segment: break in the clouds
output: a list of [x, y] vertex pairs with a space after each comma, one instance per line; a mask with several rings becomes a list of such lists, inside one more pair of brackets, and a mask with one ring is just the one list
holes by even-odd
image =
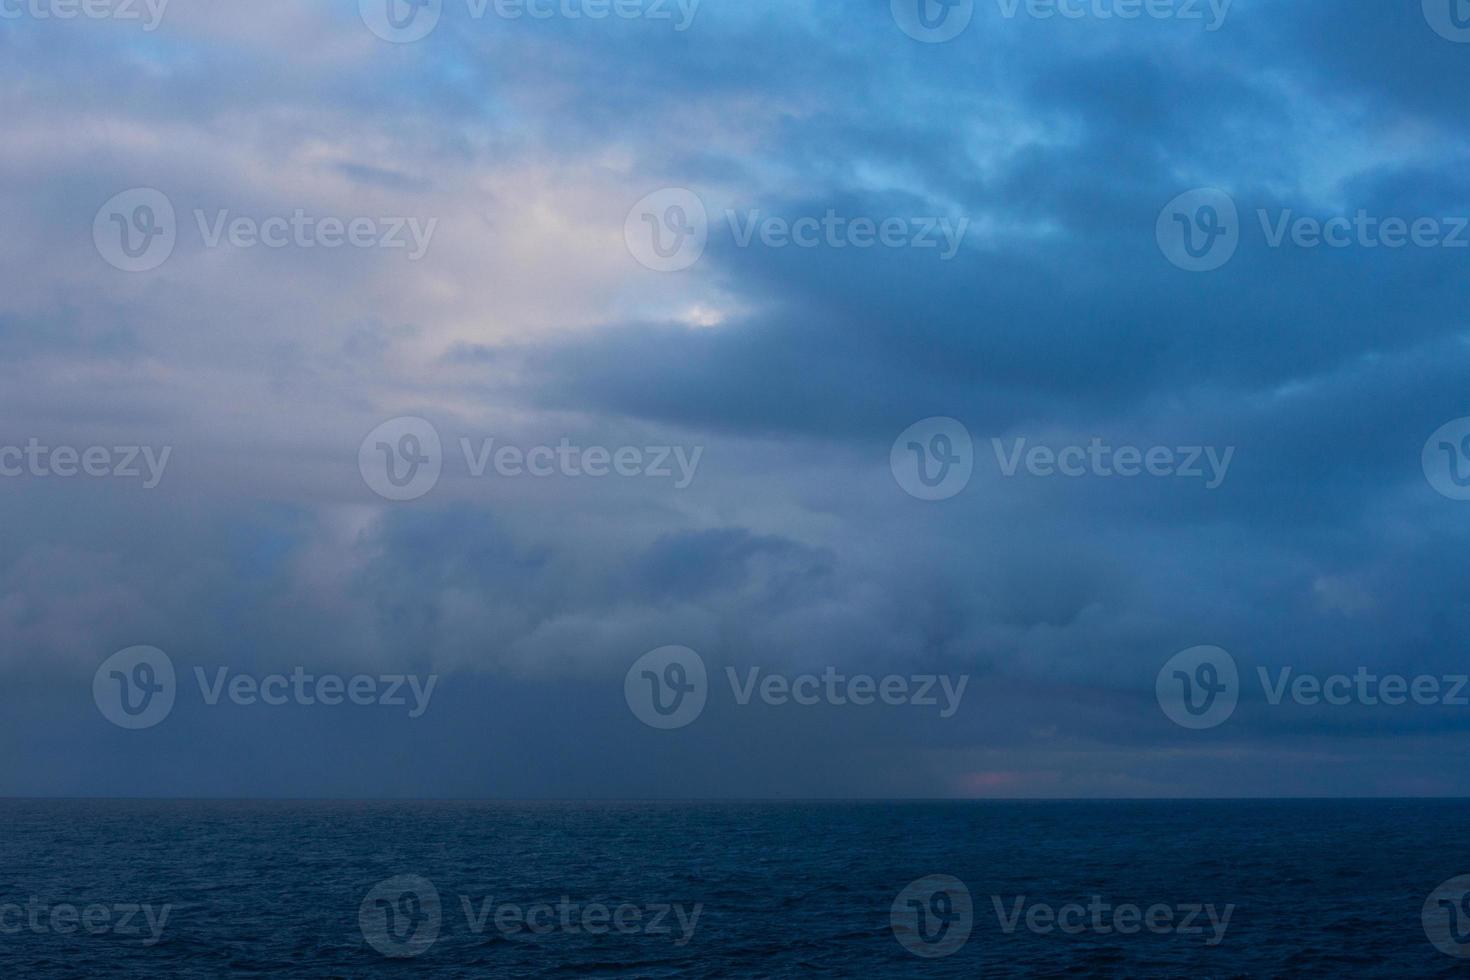
[[[1470, 706], [1270, 701], [1256, 671], [1449, 677], [1470, 671], [1466, 516], [1470, 516], [1469, 338], [1470, 154], [1461, 95], [1470, 79], [1470, 27], [1452, 3], [958, 3], [467, 3], [259, 3], [239, 9], [187, 0], [67, 18], [68, 4], [0, 2], [0, 214], [0, 521], [0, 729], [26, 749], [0, 762], [0, 792], [16, 795], [890, 796], [1436, 795], [1470, 791], [1455, 757], [1470, 729]], [[165, 651], [177, 673], [171, 714], [143, 732], [113, 726], [93, 702], [94, 673], [110, 655], [141, 644]], [[1197, 645], [1229, 650], [1243, 680], [1229, 721], [1201, 731], [1172, 723], [1155, 694], [1168, 658]], [[665, 646], [695, 650], [707, 670], [699, 717], [670, 732], [642, 723], [624, 695], [634, 661]], [[434, 677], [438, 686], [420, 718], [352, 701], [352, 678]], [[265, 691], [297, 667], [343, 681], [282, 702], [199, 696], [195, 669]], [[911, 703], [924, 677], [970, 679], [952, 715]], [[899, 434], [936, 417], [958, 424], [906, 442]], [[777, 679], [735, 697], [727, 676]], [[136, 698], [159, 676], [118, 671]], [[689, 674], [651, 672], [665, 697]]]

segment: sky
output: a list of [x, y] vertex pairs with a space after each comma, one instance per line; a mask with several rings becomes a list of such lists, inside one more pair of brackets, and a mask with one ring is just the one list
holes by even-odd
[[1324, 0], [860, 0], [292, 1], [0, 0], [0, 527], [0, 796], [626, 798], [1464, 796], [1470, 672], [1470, 132], [1470, 5], [1458, 0], [1347, 4]]

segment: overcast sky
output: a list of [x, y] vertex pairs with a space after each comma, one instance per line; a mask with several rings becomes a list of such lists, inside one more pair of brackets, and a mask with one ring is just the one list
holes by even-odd
[[[462, 0], [382, 11], [370, 0], [171, 1], [158, 15], [57, 18], [52, 0], [0, 0], [0, 419], [0, 447], [101, 448], [90, 476], [58, 455], [0, 453], [1, 794], [547, 797], [1464, 795], [1470, 705], [1272, 702], [1258, 673], [1434, 676], [1446, 694], [1470, 667], [1470, 493], [1470, 423], [1470, 234], [1469, 43], [1446, 0], [1165, 2], [1160, 16], [1108, 17], [1128, 2], [1071, 3], [1072, 18], [995, 0], [910, 11], [902, 1], [627, 0], [602, 19], [574, 0], [514, 20]], [[726, 671], [782, 675], [969, 678], [952, 714], [939, 704], [742, 703]], [[240, 703], [197, 680], [310, 674], [436, 677], [427, 706]], [[1171, 656], [1202, 645], [1228, 651], [1239, 677], [1231, 716], [1201, 730], [1172, 721], [1155, 686]], [[680, 729], [647, 725], [633, 705], [640, 656], [668, 645], [690, 648], [707, 668], [704, 711]], [[136, 645], [158, 648], [177, 671], [168, 717], [135, 731], [108, 720], [104, 660]], [[387, 482], [383, 452], [432, 467], [415, 485]], [[1393, 218], [1421, 233], [1393, 247]]]

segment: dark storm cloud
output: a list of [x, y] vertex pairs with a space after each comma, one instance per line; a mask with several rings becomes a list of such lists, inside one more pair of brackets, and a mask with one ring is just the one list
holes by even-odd
[[[175, 0], [159, 33], [139, 37], [98, 25], [8, 24], [0, 37], [13, 151], [1, 162], [9, 290], [0, 305], [0, 403], [10, 420], [3, 443], [147, 440], [176, 447], [169, 479], [147, 495], [114, 485], [5, 480], [0, 505], [0, 666], [11, 680], [6, 737], [33, 748], [0, 769], [6, 792], [499, 795], [1129, 795], [1467, 791], [1449, 765], [1470, 711], [1273, 708], [1253, 691], [1227, 726], [1200, 735], [1171, 725], [1153, 699], [1155, 674], [1171, 653], [1202, 643], [1229, 648], [1249, 677], [1257, 667], [1454, 673], [1470, 623], [1464, 506], [1433, 493], [1419, 468], [1424, 439], [1469, 409], [1465, 250], [1268, 247], [1256, 214], [1426, 216], [1470, 214], [1462, 99], [1470, 52], [1429, 30], [1416, 4], [1237, 3], [1219, 32], [1179, 23], [1006, 20], [983, 2], [969, 31], [945, 45], [920, 45], [898, 31], [883, 5], [704, 4], [687, 33], [651, 23], [470, 21], [452, 9], [435, 35], [412, 46], [377, 42], [349, 9], [212, 10]], [[107, 654], [137, 642], [165, 647], [183, 668], [441, 671], [435, 710], [413, 724], [364, 716], [181, 707], [139, 752], [90, 705], [91, 673]], [[421, 264], [342, 252], [236, 252], [185, 241], [156, 276], [128, 276], [100, 263], [89, 238], [95, 209], [120, 188], [164, 187], [188, 229], [193, 209], [440, 216], [441, 236]], [[698, 648], [719, 685], [726, 669], [972, 674], [963, 710], [952, 719], [828, 706], [801, 712], [719, 699], [685, 732], [652, 732], [622, 702], [623, 673], [642, 652], [672, 643]], [[504, 444], [699, 445], [704, 461], [694, 482], [473, 479], [460, 458], [460, 437]], [[1173, 479], [1003, 477], [990, 440], [1082, 445], [1096, 437], [1114, 444], [1234, 447], [1228, 478], [1215, 490]], [[739, 247], [723, 212], [970, 219], [962, 249], [947, 262], [933, 250]], [[634, 200], [664, 185], [694, 188], [710, 208], [710, 248], [693, 270], [649, 273], [622, 250], [621, 226]], [[374, 496], [356, 471], [359, 443], [384, 418], [430, 417], [444, 439], [446, 474], [429, 497], [398, 505]], [[934, 505], [904, 495], [888, 471], [889, 446], [914, 420], [958, 417], [976, 437], [976, 473], [963, 496]], [[1231, 263], [1208, 275], [1175, 269], [1154, 241], [1155, 218], [1175, 195], [1202, 185], [1227, 189], [1241, 210], [1242, 244]]]

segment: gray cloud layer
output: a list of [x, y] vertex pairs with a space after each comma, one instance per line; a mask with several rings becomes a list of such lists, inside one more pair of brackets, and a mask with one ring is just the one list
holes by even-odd
[[[551, 796], [1452, 794], [1470, 790], [1454, 759], [1470, 709], [1271, 706], [1250, 692], [1229, 724], [1202, 734], [1176, 728], [1154, 703], [1155, 673], [1174, 651], [1211, 643], [1254, 667], [1440, 674], [1465, 670], [1467, 504], [1434, 493], [1418, 462], [1428, 434], [1470, 411], [1465, 303], [1469, 249], [1269, 248], [1255, 214], [1470, 216], [1464, 107], [1470, 47], [1440, 38], [1415, 4], [1237, 1], [1219, 32], [1176, 21], [1010, 21], [982, 2], [965, 34], [941, 46], [911, 41], [879, 5], [703, 4], [688, 32], [644, 21], [475, 22], [452, 4], [435, 34], [412, 46], [378, 41], [350, 9], [261, 2], [245, 13], [174, 0], [156, 33], [123, 23], [7, 21], [0, 25], [4, 293], [0, 297], [0, 444], [172, 446], [164, 481], [0, 479], [0, 719], [12, 745], [0, 772], [0, 793]], [[107, 725], [88, 695], [98, 663], [135, 643], [163, 647], [181, 668], [441, 673], [434, 709], [414, 722], [356, 709], [180, 705], [163, 726], [135, 734]], [[946, 721], [909, 709], [713, 705], [689, 730], [652, 732], [623, 704], [623, 673], [643, 652], [671, 643], [697, 648], [718, 676], [726, 667], [973, 675], [962, 712]], [[459, 437], [516, 445], [701, 446], [704, 460], [690, 489], [654, 480], [472, 478], [457, 450]], [[1237, 447], [1220, 489], [1169, 479], [1003, 478], [990, 440], [1083, 445], [1096, 436], [1116, 445]], [[739, 247], [722, 212], [758, 208], [768, 215], [967, 216], [972, 230], [952, 261], [925, 250]], [[423, 260], [387, 249], [208, 248], [193, 212], [263, 217], [300, 209], [319, 216], [439, 219]], [[389, 504], [365, 486], [356, 462], [363, 436], [387, 418], [428, 417], [446, 440], [445, 477], [423, 500]], [[659, 275], [633, 261], [621, 238], [632, 203], [665, 185], [694, 189], [711, 209], [710, 246], [694, 269]], [[889, 446], [916, 419], [959, 418], [977, 439], [976, 476], [958, 498], [929, 504], [904, 495], [889, 472]], [[1153, 236], [1160, 209], [1182, 191], [1224, 188], [1242, 211], [1240, 252], [1221, 271], [1193, 276], [1166, 262]], [[99, 259], [90, 230], [103, 201], [138, 185], [162, 189], [180, 214], [176, 252], [156, 271], [124, 274]]]

